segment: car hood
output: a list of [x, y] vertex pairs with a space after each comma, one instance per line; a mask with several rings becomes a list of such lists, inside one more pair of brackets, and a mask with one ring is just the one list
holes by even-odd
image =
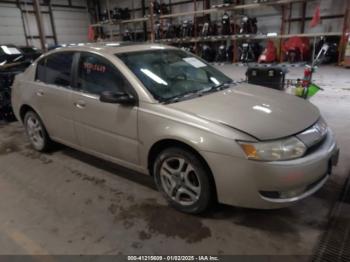
[[168, 106], [187, 113], [192, 114], [210, 121], [220, 123], [242, 131], [251, 135], [260, 140], [270, 140], [289, 136], [301, 132], [316, 122], [320, 116], [319, 110], [309, 102], [303, 99], [276, 90], [244, 83], [241, 83], [219, 92], [212, 93], [195, 98], [167, 105]]

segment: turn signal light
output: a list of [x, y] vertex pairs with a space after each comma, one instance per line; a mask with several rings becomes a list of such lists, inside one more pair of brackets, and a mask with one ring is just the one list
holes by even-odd
[[245, 153], [248, 158], [252, 158], [254, 159], [258, 158], [257, 156], [257, 152], [255, 147], [253, 145], [249, 144], [241, 144], [241, 146]]

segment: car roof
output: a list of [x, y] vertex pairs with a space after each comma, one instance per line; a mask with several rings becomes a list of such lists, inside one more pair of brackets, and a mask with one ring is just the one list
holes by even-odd
[[142, 51], [160, 49], [176, 49], [175, 47], [158, 44], [145, 44], [129, 42], [101, 42], [97, 43], [83, 43], [63, 45], [53, 50], [65, 51], [69, 51], [67, 50], [74, 51], [97, 51], [101, 53], [105, 53], [112, 54], [128, 52]]

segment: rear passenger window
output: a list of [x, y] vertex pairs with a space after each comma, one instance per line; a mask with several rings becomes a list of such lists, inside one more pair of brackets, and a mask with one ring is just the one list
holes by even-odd
[[65, 52], [63, 53], [59, 53], [53, 54], [39, 61], [37, 68], [37, 72], [36, 79], [45, 83], [50, 84], [66, 87], [70, 86], [71, 80], [71, 69], [73, 60], [74, 52]]

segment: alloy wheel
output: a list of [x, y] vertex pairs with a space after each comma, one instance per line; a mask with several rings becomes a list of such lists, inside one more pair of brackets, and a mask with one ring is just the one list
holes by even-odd
[[197, 173], [195, 169], [188, 161], [183, 158], [179, 157], [171, 157], [164, 160], [161, 166], [160, 171], [161, 184], [165, 192], [171, 199], [179, 204], [186, 206], [192, 205], [197, 202], [200, 196], [201, 192], [201, 185]]
[[38, 149], [43, 148], [45, 143], [45, 139], [44, 130], [39, 120], [35, 117], [31, 115], [31, 116], [28, 117], [26, 123], [26, 127], [29, 138], [34, 147]]

